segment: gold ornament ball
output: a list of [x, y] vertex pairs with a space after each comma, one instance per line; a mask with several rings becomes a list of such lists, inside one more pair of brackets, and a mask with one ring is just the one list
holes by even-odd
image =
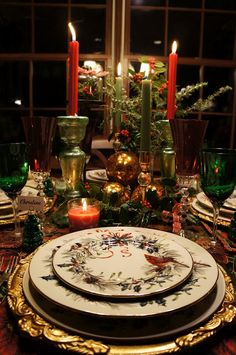
[[[156, 193], [159, 199], [160, 199], [164, 198], [165, 194], [165, 190], [164, 186], [160, 183], [156, 182], [153, 182], [147, 186], [146, 191], [150, 190], [152, 191], [156, 191]], [[131, 201], [132, 200], [137, 202], [142, 200], [142, 188], [141, 186], [137, 186], [133, 192], [131, 197]]]
[[138, 158], [134, 153], [130, 152], [125, 152], [121, 151], [115, 153], [108, 158], [107, 165], [107, 173], [109, 180], [119, 182], [124, 185], [128, 185], [136, 181], [138, 176], [140, 172], [140, 167]]
[[110, 198], [112, 194], [117, 193], [118, 195], [118, 199], [116, 205], [116, 206], [120, 206], [121, 205], [130, 199], [130, 193], [124, 186], [117, 182], [107, 182], [103, 187], [103, 191], [106, 196]]

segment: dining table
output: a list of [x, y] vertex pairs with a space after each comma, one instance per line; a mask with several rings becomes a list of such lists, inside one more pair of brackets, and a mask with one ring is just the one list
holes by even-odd
[[[18, 323], [22, 321], [9, 307], [8, 289], [6, 284], [0, 288], [0, 355], [23, 355], [60, 354], [73, 353], [73, 349], [63, 349], [57, 346], [54, 346], [53, 342], [47, 342], [43, 336], [41, 337], [32, 331], [22, 331], [23, 326]], [[189, 217], [184, 226], [184, 234], [181, 235], [175, 234], [177, 238], [188, 238], [208, 251], [227, 274], [232, 284], [233, 292], [236, 285], [236, 243], [229, 238], [229, 226], [219, 225], [217, 245], [212, 249], [210, 241], [212, 229], [212, 221], [209, 219], [202, 219], [200, 213], [192, 210], [192, 203], [188, 208], [188, 213]], [[177, 352], [187, 354], [200, 354], [201, 352], [208, 355], [229, 355], [236, 354], [236, 320], [230, 319], [225, 321], [218, 327], [209, 328], [205, 336], [201, 336], [201, 341], [192, 341], [190, 345], [181, 347]], [[28, 257], [30, 253], [23, 250], [21, 245], [16, 245], [14, 240], [7, 237], [7, 232], [11, 225], [3, 222], [0, 226], [0, 260], [4, 257], [5, 265], [12, 256], [16, 256], [19, 263], [23, 260]], [[50, 208], [45, 214], [43, 245], [48, 242], [66, 235], [70, 232], [68, 226], [59, 226], [53, 222], [52, 215], [56, 211], [61, 200], [57, 193], [53, 197], [53, 203]], [[158, 230], [172, 233], [176, 233], [174, 228], [173, 219], [169, 220], [164, 218], [157, 223], [146, 227], [152, 230]], [[105, 346], [95, 348], [81, 347], [81, 353], [85, 354], [102, 353], [109, 353], [109, 341], [101, 341]], [[171, 353], [170, 349], [163, 347], [162, 352], [159, 347], [157, 352], [152, 352], [152, 354]], [[142, 347], [137, 344], [135, 354], [145, 354]], [[236, 307], [235, 301], [232, 301], [232, 307]], [[130, 352], [124, 352], [125, 355]], [[99, 328], [99, 320], [97, 325]]]

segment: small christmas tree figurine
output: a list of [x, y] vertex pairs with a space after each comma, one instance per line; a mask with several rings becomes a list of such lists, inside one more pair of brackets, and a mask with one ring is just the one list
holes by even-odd
[[23, 233], [23, 241], [22, 246], [24, 251], [29, 252], [35, 250], [38, 246], [42, 244], [43, 240], [43, 232], [42, 232], [39, 218], [37, 216], [33, 214], [29, 214], [26, 220], [25, 221]]
[[230, 240], [236, 243], [236, 212], [235, 212], [232, 219], [231, 218], [231, 223], [230, 223], [228, 235]]

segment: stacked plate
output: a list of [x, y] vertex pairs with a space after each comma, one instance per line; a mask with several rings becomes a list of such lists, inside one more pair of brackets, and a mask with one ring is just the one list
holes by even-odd
[[[193, 201], [192, 206], [194, 211], [202, 218], [206, 220], [211, 221], [213, 218], [213, 214], [212, 205], [210, 201], [204, 193], [205, 192], [200, 192]], [[233, 194], [226, 200], [223, 206], [220, 211], [219, 219], [219, 224], [227, 225], [229, 224], [231, 219], [236, 211], [236, 190], [234, 190]]]
[[217, 310], [221, 305], [225, 296], [225, 284], [224, 277], [211, 255], [202, 247], [191, 241], [173, 234], [152, 229], [128, 227], [111, 227], [103, 229], [90, 229], [69, 234], [51, 241], [39, 248], [33, 256], [24, 275], [22, 286], [25, 297], [35, 312], [51, 323], [65, 330], [87, 337], [117, 343], [126, 343], [150, 341], [171, 337], [187, 331], [208, 320]]
[[88, 181], [100, 183], [103, 183], [109, 180], [108, 179], [106, 172], [106, 169], [97, 169], [95, 170], [90, 170], [86, 171], [86, 180]]
[[[7, 224], [12, 222], [13, 216], [12, 205], [11, 201], [1, 189], [0, 190], [0, 224]], [[34, 182], [33, 181], [29, 181], [26, 186], [22, 189], [21, 194], [23, 196], [29, 196], [27, 195], [36, 196], [38, 192], [38, 191]], [[22, 211], [18, 214], [22, 216], [27, 215], [27, 211]]]

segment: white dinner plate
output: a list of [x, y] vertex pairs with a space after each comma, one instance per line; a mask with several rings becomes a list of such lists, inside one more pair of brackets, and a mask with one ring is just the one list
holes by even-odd
[[[205, 217], [205, 219], [213, 221], [213, 212], [212, 210], [205, 207], [195, 198], [192, 203], [192, 205], [193, 209], [197, 211], [200, 215], [201, 216]], [[220, 214], [218, 218], [219, 224], [222, 223], [229, 224], [231, 220], [232, 216], [228, 216]]]
[[78, 238], [64, 245], [55, 252], [52, 263], [55, 274], [64, 282], [75, 289], [95, 295], [106, 297], [127, 298], [133, 298], [149, 296], [170, 290], [183, 282], [190, 276], [193, 266], [193, 261], [189, 252], [179, 244], [161, 236], [153, 235], [147, 231], [143, 234], [139, 231], [131, 230], [127, 232], [113, 230], [97, 230], [90, 234], [80, 235]]
[[94, 170], [88, 170], [86, 173], [86, 178], [87, 180], [96, 181], [108, 181], [107, 172], [106, 174], [106, 169], [98, 169]]
[[[1, 189], [0, 192], [0, 220], [5, 220], [13, 218], [12, 206], [11, 201]], [[37, 187], [29, 186], [27, 182], [27, 185], [24, 186], [21, 192], [21, 196], [36, 196], [38, 192], [39, 191], [35, 188]], [[21, 211], [17, 214], [22, 215], [28, 213], [27, 211]]]
[[[230, 197], [224, 202], [223, 207], [221, 210], [225, 213], [229, 213], [233, 214], [235, 212], [236, 208], [236, 190], [234, 190], [234, 191]], [[209, 208], [212, 208], [212, 205], [210, 201], [203, 191], [201, 192], [196, 195], [197, 200], [203, 205]]]
[[[40, 293], [53, 302], [68, 309], [85, 313], [110, 317], [141, 317], [157, 315], [161, 315], [185, 308], [200, 301], [212, 290], [216, 283], [218, 275], [218, 268], [214, 259], [206, 250], [197, 244], [189, 240], [170, 233], [152, 229], [128, 227], [109, 227], [107, 228], [90, 229], [72, 233], [53, 240], [42, 246], [37, 250], [30, 263], [29, 270], [31, 280], [34, 286]], [[193, 272], [190, 278], [182, 285], [176, 289], [165, 294], [156, 295], [145, 300], [125, 301], [120, 302], [112, 300], [100, 299], [96, 297], [87, 297], [81, 293], [67, 287], [62, 283], [58, 279], [53, 272], [52, 265], [52, 257], [59, 248], [67, 243], [78, 239], [79, 236], [92, 236], [98, 231], [102, 231], [105, 233], [139, 233], [140, 235], [159, 239], [164, 237], [168, 240], [173, 241], [186, 248], [193, 258]]]
[[26, 299], [34, 310], [43, 318], [53, 324], [73, 333], [90, 338], [104, 340], [108, 342], [116, 341], [121, 342], [139, 342], [155, 340], [176, 335], [189, 330], [206, 321], [215, 313], [220, 306], [225, 295], [225, 280], [220, 270], [216, 286], [210, 294], [196, 305], [194, 305], [183, 311], [174, 312], [171, 316], [165, 314], [161, 317], [151, 317], [143, 319], [138, 318], [130, 319], [119, 319], [115, 318], [109, 319], [101, 317], [97, 317], [83, 314], [62, 308], [49, 301], [35, 290], [30, 281], [27, 269], [23, 279], [23, 289]]

